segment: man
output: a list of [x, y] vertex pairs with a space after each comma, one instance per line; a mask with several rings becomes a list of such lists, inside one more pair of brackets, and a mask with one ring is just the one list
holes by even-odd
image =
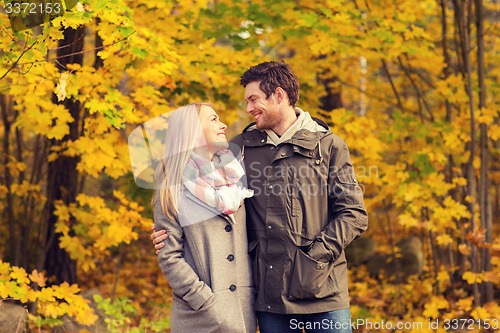
[[[247, 216], [249, 247], [255, 284], [257, 289], [256, 308], [261, 333], [288, 332], [301, 332], [303, 328], [308, 332], [351, 332], [346, 260], [344, 249], [367, 228], [367, 216], [361, 190], [356, 181], [347, 146], [343, 140], [328, 130], [327, 125], [296, 106], [299, 96], [299, 82], [290, 67], [282, 62], [264, 62], [247, 70], [241, 78], [241, 83], [245, 88], [246, 111], [254, 116], [256, 122], [251, 124], [231, 141], [240, 147], [243, 154], [249, 188], [254, 190], [254, 197], [245, 200]], [[156, 249], [161, 248], [162, 236], [154, 240]], [[153, 233], [153, 238], [164, 233]]]

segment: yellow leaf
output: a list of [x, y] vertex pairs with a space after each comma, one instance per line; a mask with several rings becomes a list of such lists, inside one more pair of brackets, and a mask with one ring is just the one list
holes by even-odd
[[28, 275], [24, 269], [19, 267], [13, 266], [12, 267], [12, 272], [10, 273], [10, 277], [15, 280], [17, 280], [19, 284], [29, 284], [30, 282]]
[[44, 288], [40, 290], [38, 294], [38, 301], [41, 302], [53, 302], [56, 300], [53, 293], [53, 289], [51, 288]]
[[438, 273], [437, 280], [440, 282], [446, 282], [450, 280], [450, 277], [448, 272], [446, 271], [441, 271]]
[[399, 223], [403, 226], [407, 227], [408, 228], [414, 227], [418, 225], [418, 220], [409, 214], [408, 213], [404, 213], [399, 216]]
[[9, 297], [10, 293], [10, 288], [9, 288], [7, 283], [3, 282], [0, 282], [0, 297], [1, 299], [5, 299]]
[[480, 274], [468, 271], [463, 273], [462, 277], [468, 284], [481, 283], [482, 280]]
[[458, 309], [468, 312], [472, 309], [473, 303], [473, 299], [472, 297], [468, 297], [468, 298], [461, 299], [457, 301], [457, 305]]
[[444, 309], [448, 309], [449, 305], [448, 301], [442, 296], [432, 296], [431, 300], [427, 303], [426, 304], [424, 308], [423, 315], [428, 318], [435, 318], [439, 317], [439, 310]]
[[10, 264], [6, 262], [2, 262], [0, 259], [0, 280], [9, 279], [10, 268]]
[[463, 177], [455, 177], [457, 178], [453, 178], [452, 182], [454, 182], [452, 183], [458, 186], [463, 186], [467, 185], [467, 179]]
[[437, 244], [441, 245], [442, 246], [446, 246], [453, 243], [453, 239], [447, 234], [443, 234], [436, 237]]
[[403, 187], [403, 197], [405, 201], [410, 202], [414, 201], [416, 198], [420, 197], [422, 190], [421, 192], [421, 187], [419, 184], [413, 183], [409, 183]]
[[471, 251], [471, 247], [466, 244], [460, 244], [458, 247], [459, 252], [463, 255], [467, 256], [470, 255]]
[[484, 304], [484, 308], [490, 313], [492, 319], [493, 318], [498, 318], [500, 321], [500, 306], [497, 301], [494, 301]]
[[488, 135], [491, 139], [495, 141], [499, 139], [500, 137], [500, 126], [496, 124], [491, 124], [488, 130]]
[[489, 124], [493, 124], [495, 119], [499, 116], [500, 110], [500, 109], [496, 108], [489, 109], [487, 108], [483, 108], [479, 110], [479, 114], [477, 118], [478, 123]]
[[477, 320], [481, 319], [482, 320], [491, 319], [491, 316], [489, 312], [483, 307], [476, 307], [471, 313], [472, 317]]

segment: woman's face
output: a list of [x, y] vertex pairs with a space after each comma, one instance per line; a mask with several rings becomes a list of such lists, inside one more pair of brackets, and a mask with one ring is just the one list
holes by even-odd
[[225, 133], [227, 126], [221, 122], [219, 117], [213, 108], [209, 106], [205, 105], [201, 105], [199, 116], [201, 125], [207, 146], [211, 149], [208, 149], [213, 152], [227, 148], [227, 139]]

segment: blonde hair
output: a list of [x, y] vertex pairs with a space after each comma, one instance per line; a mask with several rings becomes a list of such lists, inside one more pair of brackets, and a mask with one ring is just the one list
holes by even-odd
[[155, 205], [155, 198], [159, 199], [163, 211], [169, 219], [176, 219], [178, 212], [178, 204], [180, 197], [182, 186], [182, 179], [185, 167], [194, 148], [200, 145], [200, 139], [204, 139], [202, 127], [200, 122], [199, 115], [202, 106], [208, 106], [214, 108], [210, 103], [198, 102], [181, 107], [172, 112], [169, 118], [167, 133], [165, 139], [165, 152], [163, 157], [155, 171], [155, 179], [160, 184], [159, 188], [153, 197], [152, 204]]

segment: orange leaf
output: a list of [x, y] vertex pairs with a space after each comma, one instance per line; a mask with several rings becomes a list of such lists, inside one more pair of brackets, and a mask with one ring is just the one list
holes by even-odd
[[30, 280], [35, 283], [39, 286], [43, 288], [46, 284], [46, 279], [43, 272], [39, 272], [35, 269], [29, 276]]

